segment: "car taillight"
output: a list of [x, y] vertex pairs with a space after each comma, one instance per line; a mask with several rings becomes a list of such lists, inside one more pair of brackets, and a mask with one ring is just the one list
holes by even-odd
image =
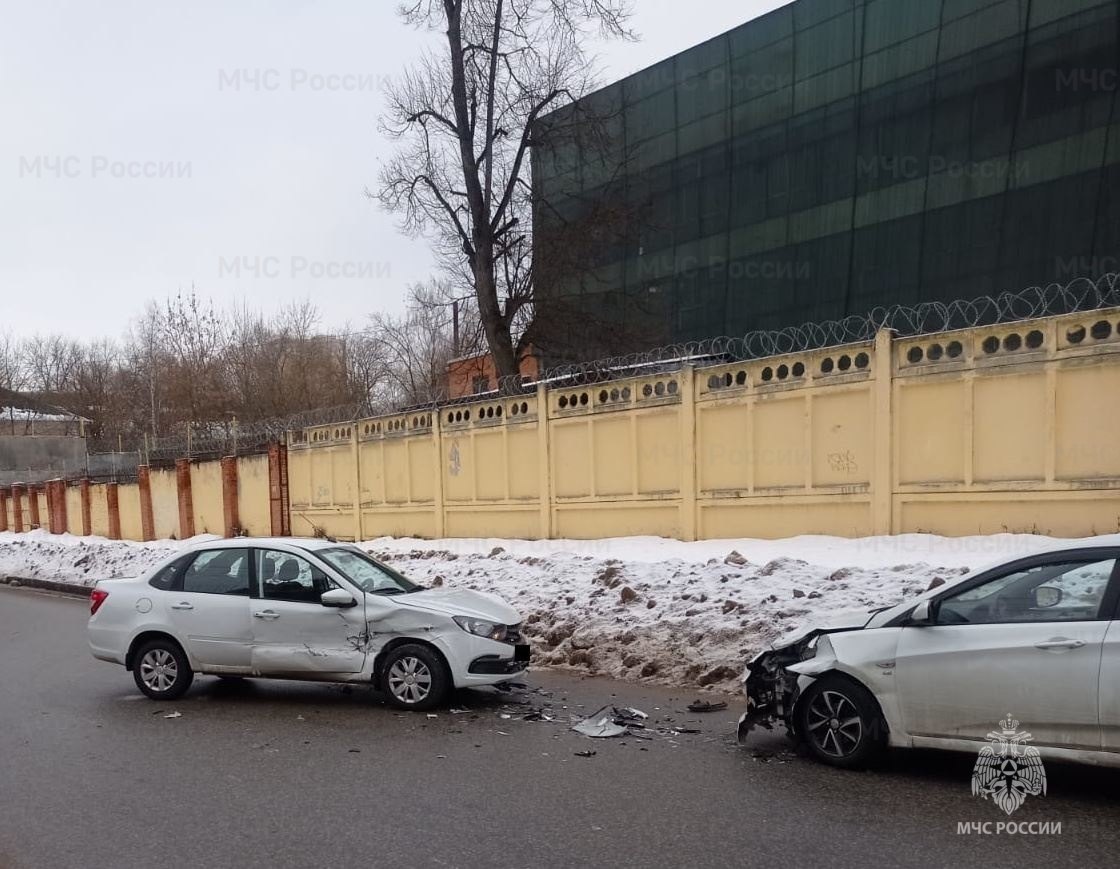
[[96, 588], [91, 591], [90, 598], [90, 616], [94, 615], [108, 597], [108, 592]]

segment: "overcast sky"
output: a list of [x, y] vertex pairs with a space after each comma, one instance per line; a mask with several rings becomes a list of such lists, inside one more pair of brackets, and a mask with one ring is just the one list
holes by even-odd
[[[111, 0], [97, 3], [5, 0], [0, 47], [0, 330], [24, 334], [57, 331], [80, 337], [117, 337], [149, 298], [163, 298], [191, 285], [223, 304], [242, 303], [272, 311], [288, 301], [310, 298], [320, 307], [325, 329], [362, 324], [371, 310], [399, 311], [407, 285], [433, 273], [425, 242], [399, 233], [395, 217], [364, 196], [391, 147], [377, 132], [384, 82], [402, 71], [432, 37], [407, 28], [397, 19], [393, 0], [271, 0], [201, 0], [188, 4]], [[611, 43], [597, 49], [604, 83], [622, 77], [784, 4], [784, 0], [635, 0], [638, 43]]]

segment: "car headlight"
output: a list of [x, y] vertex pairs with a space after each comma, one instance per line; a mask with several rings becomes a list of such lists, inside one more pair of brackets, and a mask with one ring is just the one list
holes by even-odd
[[506, 639], [508, 629], [506, 625], [496, 623], [484, 620], [461, 616], [452, 617], [459, 627], [471, 634], [500, 642]]

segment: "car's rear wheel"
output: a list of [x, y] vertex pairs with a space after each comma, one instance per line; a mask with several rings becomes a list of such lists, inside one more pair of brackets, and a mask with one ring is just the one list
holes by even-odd
[[186, 656], [178, 645], [170, 639], [155, 639], [144, 644], [138, 651], [134, 660], [133, 669], [134, 680], [140, 691], [153, 700], [175, 700], [182, 696], [190, 687], [194, 675]]
[[452, 682], [441, 657], [428, 647], [416, 643], [397, 647], [388, 654], [381, 669], [380, 687], [389, 703], [397, 708], [422, 711], [433, 708], [442, 702], [450, 689]]
[[885, 743], [885, 726], [878, 703], [866, 688], [853, 680], [834, 675], [824, 677], [811, 685], [801, 698], [797, 708], [798, 733], [810, 751], [817, 759], [834, 766], [845, 768], [860, 768], [869, 764], [882, 750]]

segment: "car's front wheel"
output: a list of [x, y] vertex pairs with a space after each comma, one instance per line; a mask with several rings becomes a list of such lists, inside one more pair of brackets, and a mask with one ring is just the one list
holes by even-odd
[[443, 660], [429, 647], [417, 644], [398, 646], [388, 654], [381, 669], [380, 687], [388, 702], [397, 708], [420, 711], [430, 709], [441, 703], [450, 689], [451, 681]]
[[842, 768], [858, 768], [866, 766], [881, 752], [885, 742], [885, 726], [879, 706], [870, 691], [853, 680], [832, 674], [816, 681], [806, 690], [797, 707], [798, 733], [814, 756], [825, 763]]
[[137, 652], [133, 665], [133, 672], [135, 683], [142, 693], [153, 700], [176, 700], [190, 688], [194, 675], [186, 656], [176, 642], [168, 639], [155, 639], [144, 644]]

